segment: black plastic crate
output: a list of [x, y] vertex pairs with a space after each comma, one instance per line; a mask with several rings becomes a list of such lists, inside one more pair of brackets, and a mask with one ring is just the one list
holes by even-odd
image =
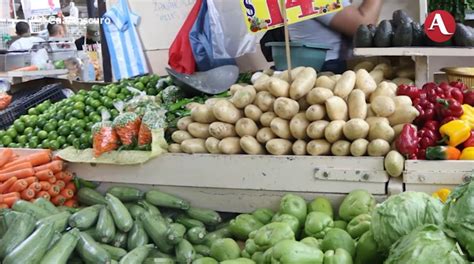
[[12, 102], [6, 110], [0, 111], [0, 129], [5, 129], [9, 127], [17, 119], [22, 115], [26, 114], [29, 109], [38, 105], [43, 102], [47, 100], [51, 100], [52, 102], [56, 102], [66, 98], [62, 91], [64, 88], [62, 84], [51, 84], [43, 87], [38, 88], [26, 89], [20, 91], [12, 95]]

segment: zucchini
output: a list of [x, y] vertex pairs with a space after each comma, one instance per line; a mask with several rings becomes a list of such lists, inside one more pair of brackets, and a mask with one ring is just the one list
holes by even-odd
[[168, 244], [166, 238], [168, 233], [169, 225], [167, 221], [160, 216], [153, 215], [149, 212], [145, 212], [141, 217], [141, 220], [144, 228], [148, 235], [158, 248], [161, 251], [165, 253], [171, 253], [173, 249], [173, 245]]
[[[48, 251], [55, 246], [57, 242], [61, 239], [62, 236], [61, 233], [55, 230], [53, 236], [53, 237], [48, 245], [47, 250]], [[53, 227], [54, 229], [54, 225], [53, 223]]]
[[13, 204], [12, 209], [18, 212], [27, 213], [34, 217], [37, 220], [50, 216], [50, 213], [46, 210], [30, 202], [23, 200], [19, 200]]
[[116, 187], [112, 187], [107, 190], [107, 193], [109, 193], [116, 197], [123, 202], [136, 202], [139, 200], [143, 199], [144, 194], [145, 193], [140, 190], [136, 188], [131, 187], [127, 187], [115, 186]]
[[40, 264], [49, 264], [53, 263], [58, 264], [66, 264], [73, 251], [76, 246], [79, 239], [79, 230], [75, 228], [61, 236], [59, 242], [54, 245], [46, 254], [41, 260]]
[[81, 260], [81, 258], [77, 256], [73, 257], [72, 256], [69, 260], [68, 258], [67, 264], [81, 264], [85, 263]]
[[72, 214], [76, 213], [77, 212], [83, 208], [78, 208], [63, 206], [59, 206], [57, 207], [56, 207], [59, 211], [60, 212], [66, 211], [71, 213]]
[[27, 264], [32, 264], [39, 263], [46, 252], [49, 244], [54, 234], [54, 227], [52, 223], [42, 225], [38, 228], [25, 240], [20, 244], [12, 251], [7, 255], [3, 261], [3, 264], [12, 264], [16, 263]]
[[186, 212], [188, 216], [194, 219], [198, 220], [207, 225], [216, 225], [222, 222], [222, 219], [219, 214], [215, 211], [208, 209], [199, 208], [191, 207]]
[[144, 264], [173, 264], [176, 262], [173, 259], [169, 258], [153, 258], [147, 257], [143, 263]]
[[96, 228], [94, 227], [88, 229], [81, 231], [85, 233], [86, 233], [94, 239], [94, 240], [98, 241], [99, 239]]
[[150, 251], [153, 247], [153, 245], [149, 244], [147, 245], [139, 246], [128, 253], [121, 259], [119, 263], [122, 264], [140, 264], [144, 262], [144, 261], [147, 257]]
[[117, 231], [115, 236], [111, 243], [114, 247], [118, 247], [123, 248], [125, 249], [127, 245], [128, 234], [120, 231]]
[[161, 216], [161, 212], [160, 211], [157, 207], [150, 203], [145, 200], [142, 200], [137, 203], [142, 206], [146, 211], [148, 211], [153, 214], [159, 216]]
[[11, 226], [11, 225], [15, 223], [15, 219], [17, 216], [24, 215], [24, 213], [20, 212], [12, 211], [14, 210], [8, 210], [10, 211], [6, 211], [4, 215], [4, 220], [7, 228]]
[[400, 23], [397, 28], [394, 34], [393, 41], [393, 46], [401, 47], [405, 47], [412, 46], [413, 38], [413, 31], [411, 23], [410, 24], [406, 23]]
[[96, 231], [98, 239], [98, 242], [107, 243], [108, 243], [113, 240], [114, 236], [115, 238], [116, 229], [113, 218], [110, 212], [106, 207], [102, 207], [100, 210], [96, 226]]
[[53, 204], [48, 200], [42, 197], [38, 198], [32, 203], [44, 209], [50, 213], [52, 214], [56, 214], [60, 213], [60, 210]]
[[180, 209], [184, 210], [188, 210], [190, 207], [190, 203], [187, 201], [178, 197], [169, 194], [156, 190], [151, 190], [146, 193], [146, 197], [145, 199], [149, 202], [154, 205], [163, 207]]
[[110, 211], [112, 215], [114, 221], [118, 229], [124, 232], [129, 232], [133, 225], [133, 220], [129, 212], [123, 203], [117, 198], [108, 192], [106, 195], [107, 207]]
[[155, 249], [151, 249], [148, 256], [150, 258], [167, 258], [174, 259], [174, 256], [159, 251], [158, 249], [154, 248]]
[[193, 245], [202, 244], [207, 233], [206, 229], [203, 227], [193, 227], [188, 230], [186, 234], [186, 239], [192, 243]]
[[10, 211], [10, 209], [0, 209], [0, 239], [1, 239], [7, 230], [8, 228], [6, 217], [6, 216]]
[[76, 246], [76, 250], [79, 254], [82, 260], [83, 260], [87, 263], [97, 263], [95, 264], [104, 263], [110, 263], [111, 257], [109, 253], [103, 248], [90, 236], [87, 233], [81, 232], [79, 234], [79, 238], [78, 242]]
[[131, 205], [126, 204], [126, 206], [132, 217], [135, 220], [139, 219], [140, 215], [144, 213], [145, 211], [146, 210], [142, 207], [138, 205], [134, 204], [129, 204]]
[[68, 212], [61, 212], [41, 219], [36, 222], [36, 225], [39, 226], [43, 224], [52, 223], [54, 227], [55, 231], [62, 233], [67, 227], [69, 218], [72, 215]]
[[7, 255], [14, 249], [30, 235], [33, 231], [35, 227], [35, 220], [29, 215], [24, 213], [14, 212], [15, 213], [10, 215], [14, 216], [14, 224], [10, 224], [7, 230], [4, 235], [0, 241], [0, 259], [2, 259]]
[[384, 21], [381, 21], [377, 28], [374, 38], [374, 45], [377, 47], [390, 47], [392, 42], [392, 38], [393, 32], [392, 24], [387, 20], [382, 20]]
[[181, 224], [185, 226], [188, 230], [189, 229], [193, 227], [205, 227], [204, 223], [198, 220], [190, 218], [185, 215], [180, 215], [176, 218], [176, 222]]
[[175, 245], [177, 244], [183, 239], [186, 232], [186, 228], [184, 225], [177, 223], [171, 223], [168, 231], [167, 238], [168, 243]]
[[127, 252], [125, 249], [108, 245], [106, 244], [99, 243], [100, 246], [108, 252], [111, 257], [112, 260], [114, 260], [118, 261], [124, 256], [128, 253]]
[[128, 235], [127, 244], [127, 248], [128, 250], [132, 250], [140, 246], [147, 245], [149, 241], [149, 239], [141, 221], [142, 220], [135, 220], [133, 226]]
[[193, 264], [218, 264], [218, 262], [214, 259], [210, 257], [203, 257], [201, 258], [196, 258], [196, 260], [191, 263]]
[[176, 246], [175, 251], [176, 258], [178, 263], [192, 263], [192, 262], [195, 258], [196, 253], [191, 243], [184, 239]]
[[95, 206], [90, 206], [82, 209], [72, 215], [69, 219], [69, 225], [72, 227], [76, 227], [81, 230], [85, 230], [93, 226], [97, 221], [100, 209], [104, 206], [102, 205], [93, 205]]
[[210, 255], [210, 247], [209, 247], [205, 245], [195, 245], [193, 246], [197, 254], [199, 254], [206, 257]]
[[80, 204], [92, 206], [92, 205], [101, 204], [106, 204], [106, 201], [104, 196], [95, 190], [90, 188], [84, 187], [78, 190], [77, 194], [78, 200]]

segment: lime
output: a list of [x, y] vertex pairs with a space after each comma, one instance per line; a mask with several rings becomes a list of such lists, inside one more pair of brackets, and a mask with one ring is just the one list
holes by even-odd
[[57, 126], [53, 123], [51, 122], [47, 122], [43, 128], [43, 130], [47, 131], [45, 132], [50, 132], [56, 130]]
[[39, 149], [43, 149], [43, 145], [42, 144], [38, 144], [36, 148]]
[[149, 76], [141, 76], [143, 77], [139, 78], [139, 81], [145, 85], [150, 81], [151, 77]]
[[145, 85], [143, 83], [139, 82], [136, 82], [134, 87], [139, 90], [141, 91], [145, 90]]
[[70, 119], [74, 117], [73, 116], [72, 112], [68, 112], [65, 116], [65, 120], [69, 120], [67, 121], [72, 120]]
[[6, 131], [2, 130], [0, 130], [0, 139], [4, 136], [6, 135]]
[[26, 144], [28, 141], [28, 139], [26, 135], [22, 135], [18, 136], [16, 141], [21, 144]]
[[[12, 139], [17, 137], [18, 133], [14, 127], [11, 127], [7, 129], [6, 134], [7, 135], [11, 137]], [[6, 145], [8, 144], [3, 144]]]
[[55, 150], [59, 149], [61, 145], [55, 140], [53, 140], [49, 142], [49, 147], [51, 150]]
[[64, 145], [67, 141], [66, 142], [66, 137], [62, 136], [58, 136], [56, 140], [60, 146]]
[[56, 131], [52, 131], [48, 133], [48, 139], [51, 140], [56, 140], [58, 137], [59, 136], [57, 132]]
[[73, 126], [73, 131], [76, 137], [80, 137], [84, 132], [84, 129], [78, 126], [74, 127]]
[[4, 135], [1, 139], [3, 145], [6, 146], [7, 146], [13, 142], [12, 136], [11, 138], [9, 135]]
[[94, 124], [95, 123], [89, 122], [86, 124], [86, 129], [84, 130], [89, 131], [91, 131], [92, 128]]
[[114, 107], [113, 102], [113, 100], [112, 99], [108, 97], [104, 97], [102, 103], [103, 101], [103, 105], [107, 108], [112, 108]]
[[47, 122], [46, 119], [42, 118], [39, 118], [36, 124], [37, 127], [42, 128], [46, 125]]
[[96, 109], [102, 105], [100, 101], [96, 99], [94, 99], [92, 100], [90, 105]]
[[103, 87], [99, 85], [93, 85], [91, 88], [92, 91], [97, 91], [101, 89]]
[[30, 143], [35, 142], [37, 145], [39, 141], [39, 138], [36, 136], [32, 136], [28, 138]]
[[88, 91], [84, 90], [80, 90], [80, 92], [79, 90], [77, 94], [84, 95], [84, 96], [87, 95]]
[[25, 121], [25, 126], [28, 127], [35, 127], [37, 123], [38, 119], [38, 116], [34, 115], [35, 116], [29, 116]]
[[110, 89], [107, 93], [107, 97], [113, 99], [117, 98], [117, 93], [116, 93], [111, 90]]
[[72, 106], [68, 106], [64, 108], [65, 113], [68, 114], [66, 113], [71, 113], [74, 109], [74, 107]]
[[48, 136], [48, 132], [43, 130], [42, 130], [38, 132], [37, 135], [40, 140], [43, 140], [47, 138]]
[[11, 143], [7, 146], [10, 148], [18, 148], [19, 146], [19, 145], [15, 143]]
[[69, 134], [71, 135], [67, 136], [66, 140], [68, 144], [72, 145], [73, 141], [77, 138], [76, 137], [74, 134]]
[[95, 91], [91, 91], [89, 95], [91, 97], [89, 98], [95, 99], [99, 99], [101, 97], [99, 92]]
[[30, 141], [27, 145], [28, 148], [34, 149], [38, 147], [38, 146], [37, 142], [32, 142]]
[[67, 125], [63, 125], [58, 128], [58, 134], [62, 136], [68, 136], [70, 134], [71, 130], [71, 128]]
[[153, 95], [154, 96], [158, 94], [158, 92], [156, 88], [148, 88], [146, 92], [148, 96], [149, 95]]
[[31, 115], [38, 115], [39, 113], [35, 108], [31, 108], [28, 110], [28, 114]]
[[77, 94], [73, 96], [72, 99], [73, 101], [78, 102], [84, 102], [85, 100], [85, 96], [82, 94]]
[[33, 134], [34, 129], [32, 128], [34, 127], [28, 127], [22, 132], [26, 135]]
[[72, 115], [77, 118], [80, 119], [84, 118], [85, 116], [84, 112], [81, 110], [79, 110], [75, 109], [74, 111], [73, 109]]
[[70, 145], [67, 143], [66, 143], [62, 145], [61, 148], [61, 149], [65, 149], [69, 147]]
[[50, 147], [50, 141], [48, 139], [44, 139], [41, 143], [42, 147], [45, 149], [49, 149]]
[[83, 133], [80, 137], [81, 143], [84, 144], [88, 144], [92, 142], [92, 137], [91, 132], [87, 132]]
[[23, 133], [25, 129], [25, 125], [20, 119], [16, 119], [18, 120], [15, 120], [14, 125], [15, 130], [19, 133]]
[[119, 94], [117, 95], [117, 99], [118, 99], [122, 101], [124, 101], [127, 97], [127, 95], [123, 94]]
[[90, 113], [95, 112], [95, 109], [92, 107], [88, 105], [87, 104], [84, 110], [85, 115], [90, 115]]
[[76, 138], [75, 140], [74, 138], [72, 145], [75, 147], [73, 148], [80, 149], [81, 142], [80, 139]]
[[[85, 104], [89, 106], [91, 106], [92, 102], [93, 102], [94, 98], [90, 97], [87, 97], [85, 100]], [[100, 95], [99, 96], [100, 98]]]
[[85, 104], [82, 102], [76, 102], [73, 107], [74, 107], [74, 109], [83, 111], [85, 108]]
[[64, 118], [63, 120], [59, 120], [58, 122], [58, 126], [62, 126], [67, 122]]
[[88, 123], [84, 120], [77, 120], [74, 125], [75, 127], [79, 127], [83, 129], [86, 127], [86, 123]]
[[58, 121], [58, 122], [65, 119], [66, 113], [65, 115], [65, 111], [64, 111], [60, 110], [62, 111], [57, 112], [54, 118], [56, 118], [54, 119]]
[[102, 119], [100, 115], [96, 114], [95, 114], [91, 116], [90, 117], [90, 118], [92, 122], [92, 123], [96, 124], [94, 123], [98, 123], [102, 121]]
[[89, 116], [85, 116], [82, 120], [86, 123], [90, 122], [90, 120]]

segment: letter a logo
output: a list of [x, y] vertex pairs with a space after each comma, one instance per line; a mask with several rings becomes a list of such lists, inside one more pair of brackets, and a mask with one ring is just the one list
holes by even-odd
[[450, 40], [454, 34], [456, 30], [456, 24], [453, 16], [449, 12], [442, 10], [437, 10], [430, 13], [427, 17], [425, 21], [424, 27], [426, 35], [433, 41], [440, 43], [445, 42]]

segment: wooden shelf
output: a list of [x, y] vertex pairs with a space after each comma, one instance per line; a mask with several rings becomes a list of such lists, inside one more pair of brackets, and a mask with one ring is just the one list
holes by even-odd
[[386, 48], [354, 48], [354, 55], [359, 56], [414, 56], [437, 57], [474, 57], [474, 48], [456, 47], [390, 47]]

